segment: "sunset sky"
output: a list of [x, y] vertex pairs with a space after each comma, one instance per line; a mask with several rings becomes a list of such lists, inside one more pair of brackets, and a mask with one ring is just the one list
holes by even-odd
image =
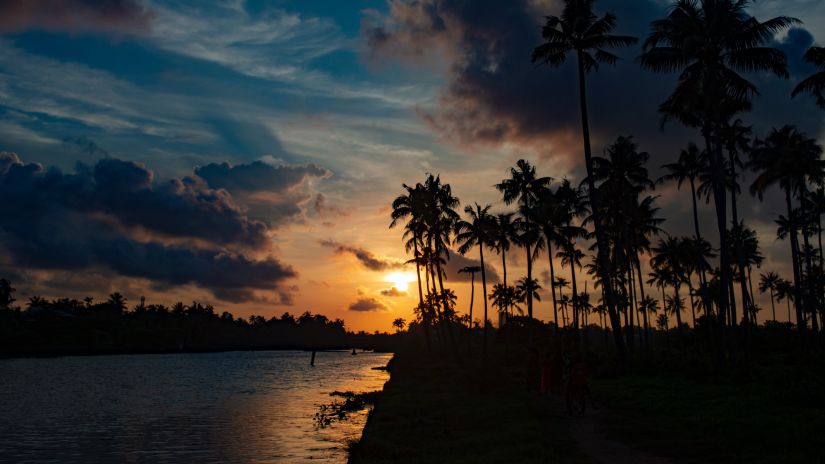
[[[5, 179], [0, 192], [0, 276], [12, 280], [22, 302], [34, 295], [102, 298], [116, 290], [134, 303], [142, 296], [153, 302], [200, 301], [240, 315], [316, 312], [343, 319], [351, 330], [389, 330], [395, 317], [411, 318], [417, 298], [406, 262], [400, 229], [388, 230], [390, 205], [404, 183], [418, 183], [428, 172], [440, 174], [464, 203], [491, 203], [495, 211], [506, 210], [493, 186], [520, 157], [538, 164], [540, 174], [581, 181], [582, 162], [575, 75], [570, 65], [552, 71], [529, 63], [545, 15], [559, 13], [555, 0], [213, 0], [169, 1], [9, 0], [0, 3], [0, 175]], [[595, 153], [620, 135], [635, 135], [641, 149], [650, 153], [653, 175], [699, 135], [674, 123], [661, 130], [657, 106], [670, 92], [675, 78], [642, 71], [634, 60], [641, 50], [631, 47], [616, 68], [603, 68], [589, 79]], [[788, 99], [795, 82], [812, 71], [800, 58], [811, 43], [825, 44], [825, 3], [820, 0], [761, 0], [750, 11], [760, 19], [780, 14], [800, 18], [804, 25], [775, 40], [788, 55], [791, 80], [752, 75], [762, 95], [743, 119], [760, 136], [773, 126], [793, 124], [824, 142], [825, 114], [808, 98]], [[747, 224], [757, 230], [766, 259], [760, 272], [772, 269], [789, 279], [785, 242], [775, 241], [775, 216], [784, 209], [775, 190], [760, 204], [744, 190], [741, 211]], [[669, 2], [657, 0], [599, 0], [595, 10], [617, 13], [620, 33], [645, 37], [651, 20], [664, 16]], [[667, 184], [658, 189], [665, 231], [688, 236], [692, 229], [688, 192]], [[466, 313], [470, 287], [467, 277], [453, 272], [478, 258], [475, 251], [465, 258], [453, 255], [447, 280], [459, 297], [458, 311]], [[524, 274], [523, 251], [509, 255], [508, 277]], [[711, 207], [702, 204], [703, 230], [714, 241]], [[547, 291], [535, 314], [546, 321], [552, 316]], [[500, 258], [490, 251], [489, 258], [495, 282], [500, 272]], [[535, 271], [540, 277], [548, 265], [544, 256]]]

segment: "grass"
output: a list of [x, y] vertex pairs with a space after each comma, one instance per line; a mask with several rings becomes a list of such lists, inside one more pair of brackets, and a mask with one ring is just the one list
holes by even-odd
[[680, 462], [723, 463], [738, 462], [757, 463], [804, 463], [825, 462], [825, 371], [821, 365], [799, 365], [766, 364], [722, 377], [690, 378], [682, 373], [634, 375], [597, 379], [593, 382], [594, 395], [610, 410], [599, 426], [608, 437]]
[[396, 463], [574, 463], [584, 461], [573, 444], [564, 417], [552, 414], [539, 398], [525, 391], [521, 367], [507, 367], [501, 357], [493, 357], [485, 368], [476, 362], [466, 361], [460, 366], [443, 360], [410, 353], [400, 353], [395, 356], [391, 364], [391, 377], [369, 418], [361, 441], [351, 447], [350, 463], [361, 464]]

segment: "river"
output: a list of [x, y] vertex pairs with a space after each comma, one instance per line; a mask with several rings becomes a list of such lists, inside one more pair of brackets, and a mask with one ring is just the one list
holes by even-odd
[[0, 462], [29, 463], [282, 463], [290, 462], [337, 463], [347, 462], [346, 443], [359, 438], [366, 419], [366, 411], [324, 428], [317, 428], [313, 417], [320, 405], [332, 402], [329, 393], [336, 390], [361, 392], [380, 390], [388, 379], [388, 372], [371, 368], [386, 365], [392, 355], [372, 353], [318, 352], [314, 367], [310, 367], [310, 353], [293, 351], [263, 351], [189, 354], [72, 357], [0, 360]]

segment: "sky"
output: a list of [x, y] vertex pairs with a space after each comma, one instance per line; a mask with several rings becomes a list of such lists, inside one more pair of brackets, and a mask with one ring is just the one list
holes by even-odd
[[[0, 3], [0, 202], [0, 275], [12, 280], [22, 302], [33, 296], [98, 298], [118, 290], [135, 304], [142, 295], [152, 302], [199, 301], [239, 315], [317, 312], [343, 319], [352, 330], [390, 330], [393, 318], [413, 319], [414, 281], [403, 291], [411, 272], [398, 229], [389, 229], [390, 204], [406, 184], [422, 181], [427, 173], [440, 174], [464, 204], [490, 203], [495, 211], [507, 211], [493, 187], [520, 157], [537, 164], [540, 174], [581, 181], [582, 162], [575, 74], [569, 64], [552, 71], [529, 63], [544, 16], [560, 12], [557, 0], [246, 0], [39, 0], [11, 0]], [[651, 155], [650, 170], [657, 176], [697, 134], [671, 123], [662, 128], [656, 108], [673, 86], [674, 77], [643, 72], [634, 61], [640, 49], [623, 50], [617, 67], [604, 67], [588, 78], [594, 152], [599, 153], [619, 135], [631, 135]], [[774, 126], [793, 124], [822, 141], [825, 116], [808, 98], [788, 99], [795, 82], [813, 71], [800, 58], [812, 43], [825, 43], [825, 3], [817, 0], [761, 0], [749, 10], [760, 20], [780, 14], [802, 19], [802, 25], [775, 38], [775, 45], [788, 54], [791, 80], [749, 75], [761, 90], [752, 111], [742, 118], [760, 136]], [[783, 210], [778, 191], [759, 202], [743, 194], [741, 210], [747, 224], [758, 231], [766, 259], [760, 271], [774, 270], [789, 278], [786, 243], [775, 239], [774, 217]], [[664, 16], [669, 2], [654, 0], [599, 0], [596, 12], [613, 11], [619, 18], [618, 33], [645, 36], [651, 20]], [[657, 190], [666, 232], [678, 235], [691, 234], [689, 195], [667, 184]], [[478, 259], [452, 254], [447, 285], [457, 290], [459, 313], [468, 310], [470, 282], [456, 271]], [[517, 251], [508, 255], [508, 276], [523, 276], [525, 259]], [[702, 204], [701, 218], [706, 237], [714, 237], [711, 207]], [[538, 318], [551, 319], [548, 291], [535, 309]], [[500, 257], [489, 255], [490, 282], [500, 279]], [[535, 269], [546, 272], [546, 256]], [[757, 303], [771, 308], [763, 295]]]

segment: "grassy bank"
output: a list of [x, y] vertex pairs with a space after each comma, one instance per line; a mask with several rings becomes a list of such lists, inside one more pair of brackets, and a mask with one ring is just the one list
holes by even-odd
[[764, 362], [745, 371], [730, 373], [723, 376], [692, 378], [681, 373], [635, 374], [609, 378], [596, 378], [593, 382], [594, 393], [609, 411], [600, 422], [600, 430], [608, 437], [656, 454], [670, 457], [676, 462], [726, 463], [735, 462], [760, 463], [802, 463], [825, 462], [825, 370], [821, 364], [787, 365]]
[[584, 462], [569, 436], [565, 418], [547, 407], [546, 401], [528, 393], [524, 387], [524, 370], [516, 363], [504, 362], [502, 357], [493, 356], [486, 367], [475, 361], [466, 361], [460, 366], [440, 358], [401, 352], [394, 357], [390, 367], [391, 378], [369, 419], [361, 441], [353, 446], [350, 462], [358, 464], [399, 463], [566, 463]]

